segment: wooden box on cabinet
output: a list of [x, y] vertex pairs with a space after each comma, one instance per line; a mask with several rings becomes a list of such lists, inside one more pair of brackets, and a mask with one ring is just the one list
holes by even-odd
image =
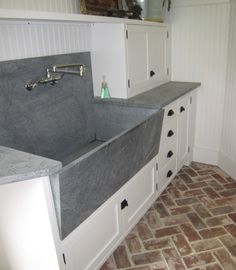
[[91, 41], [92, 46], [91, 51], [93, 75], [94, 96], [100, 96], [101, 83], [103, 75], [105, 75], [108, 83], [111, 96], [118, 98], [128, 98], [148, 90], [154, 87], [162, 84], [170, 80], [170, 53], [169, 28], [167, 24], [147, 25], [107, 24], [96, 23], [91, 26]]

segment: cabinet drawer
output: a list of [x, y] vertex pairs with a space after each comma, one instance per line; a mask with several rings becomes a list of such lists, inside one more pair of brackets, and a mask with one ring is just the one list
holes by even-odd
[[177, 106], [177, 102], [172, 102], [172, 103], [164, 107], [165, 111], [164, 114], [164, 118], [163, 123], [166, 123], [167, 121], [172, 119], [176, 117], [178, 112], [176, 111], [178, 111]]
[[161, 142], [161, 147], [165, 147], [166, 145], [174, 142], [175, 139], [176, 141], [177, 135], [177, 118], [173, 118], [173, 119], [164, 124], [163, 129], [162, 127]]
[[160, 148], [160, 149], [158, 162], [159, 166], [160, 171], [168, 162], [176, 157], [177, 149], [177, 140], [174, 140], [174, 142], [170, 144], [165, 145]]
[[161, 169], [158, 173], [158, 188], [159, 192], [162, 192], [174, 177], [176, 175], [177, 169], [177, 163], [176, 156], [175, 158], [171, 160], [171, 161], [167, 163], [165, 167]]

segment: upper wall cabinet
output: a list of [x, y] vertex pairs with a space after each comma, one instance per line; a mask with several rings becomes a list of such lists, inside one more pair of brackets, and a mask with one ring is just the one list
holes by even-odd
[[121, 98], [129, 98], [166, 82], [170, 80], [170, 51], [169, 30], [167, 25], [148, 26], [119, 24], [97, 24], [91, 25], [91, 32], [93, 80], [94, 91], [95, 97], [100, 95], [102, 76], [106, 76], [110, 91], [112, 97]]

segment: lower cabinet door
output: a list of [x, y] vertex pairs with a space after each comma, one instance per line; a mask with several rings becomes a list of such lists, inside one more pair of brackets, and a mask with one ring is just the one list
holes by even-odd
[[159, 194], [163, 191], [175, 176], [177, 172], [177, 161], [175, 156], [172, 160], [167, 163], [165, 167], [161, 169], [158, 173], [158, 180]]
[[92, 270], [99, 269], [102, 263], [107, 259], [107, 255], [116, 247], [119, 240], [121, 236], [120, 213], [120, 197], [114, 196], [104, 204], [91, 216], [83, 223], [63, 241], [63, 245], [65, 265], [65, 269], [72, 270]]
[[122, 194], [123, 198], [121, 202], [122, 215], [123, 219], [124, 229], [127, 233], [138, 221], [148, 209], [156, 198], [157, 194], [156, 189], [156, 158], [151, 161], [136, 174], [124, 188]]

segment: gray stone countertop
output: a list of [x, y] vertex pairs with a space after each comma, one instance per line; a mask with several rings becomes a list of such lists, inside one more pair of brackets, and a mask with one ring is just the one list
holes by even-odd
[[195, 89], [202, 84], [198, 82], [185, 82], [171, 81], [138, 95], [128, 99], [113, 98], [107, 99], [101, 99], [97, 96], [94, 100], [94, 102], [99, 103], [103, 103], [116, 104], [128, 106], [136, 106], [154, 108], [162, 108], [182, 96], [191, 91]]
[[5, 184], [26, 180], [37, 178], [49, 175], [54, 173], [62, 167], [61, 162], [46, 158], [24, 152], [9, 148], [8, 147], [0, 146], [0, 185]]

